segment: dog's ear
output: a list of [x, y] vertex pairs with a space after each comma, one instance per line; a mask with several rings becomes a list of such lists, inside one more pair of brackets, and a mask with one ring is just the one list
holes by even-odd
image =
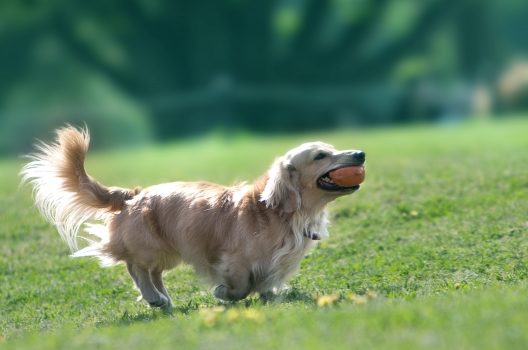
[[267, 207], [280, 209], [285, 213], [292, 213], [300, 209], [301, 205], [301, 197], [299, 189], [299, 174], [297, 169], [288, 161], [283, 158], [279, 158], [274, 163], [268, 173], [269, 178], [268, 179], [261, 195], [261, 201], [265, 202]]

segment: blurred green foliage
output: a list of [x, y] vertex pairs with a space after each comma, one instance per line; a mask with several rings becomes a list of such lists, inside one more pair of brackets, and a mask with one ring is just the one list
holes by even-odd
[[141, 143], [154, 137], [167, 138], [218, 129], [248, 129], [261, 132], [284, 132], [356, 125], [433, 120], [449, 120], [470, 114], [485, 114], [528, 107], [528, 75], [501, 78], [516, 59], [528, 73], [528, 65], [521, 58], [527, 54], [528, 4], [523, 0], [190, 0], [71, 1], [4, 0], [0, 4], [0, 153], [26, 151], [33, 137], [47, 137], [52, 128], [66, 122], [86, 122], [92, 128], [107, 134], [95, 146]]

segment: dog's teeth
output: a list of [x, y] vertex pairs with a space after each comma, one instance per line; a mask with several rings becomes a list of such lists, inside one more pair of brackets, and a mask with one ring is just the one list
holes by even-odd
[[325, 176], [321, 178], [321, 182], [322, 181], [328, 184], [334, 184], [334, 183], [330, 177], [329, 176]]

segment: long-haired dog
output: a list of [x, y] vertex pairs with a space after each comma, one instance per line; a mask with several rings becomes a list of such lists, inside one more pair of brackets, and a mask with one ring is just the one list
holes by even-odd
[[[338, 151], [330, 145], [318, 142], [303, 144], [275, 160], [268, 173], [252, 184], [240, 184], [228, 187], [206, 182], [177, 182], [161, 184], [142, 189], [130, 189], [104, 186], [85, 172], [84, 163], [89, 144], [89, 131], [68, 126], [57, 131], [56, 143], [41, 143], [21, 172], [23, 181], [33, 184], [36, 205], [41, 212], [58, 230], [73, 252], [74, 257], [95, 256], [106, 266], [123, 261], [145, 301], [156, 307], [171, 307], [171, 300], [162, 280], [162, 273], [185, 261], [214, 286], [214, 295], [221, 300], [241, 300], [254, 291], [265, 296], [281, 286], [298, 268], [301, 259], [318, 239], [328, 236], [325, 206], [337, 197], [355, 192], [360, 185], [345, 187], [338, 185], [327, 175], [335, 169], [352, 166], [362, 166], [365, 160], [365, 153], [356, 150]], [[89, 220], [100, 220], [101, 224], [86, 224], [86, 231], [98, 238], [82, 249], [78, 250], [77, 239], [79, 228]]]

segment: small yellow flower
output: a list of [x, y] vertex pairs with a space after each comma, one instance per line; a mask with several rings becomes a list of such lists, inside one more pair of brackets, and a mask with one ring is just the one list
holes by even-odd
[[201, 309], [199, 313], [201, 317], [205, 324], [209, 326], [213, 326], [217, 321], [217, 314], [213, 312], [209, 309]]
[[210, 310], [215, 313], [221, 313], [225, 311], [225, 307], [223, 306], [214, 306], [216, 307], [212, 307]]
[[208, 308], [203, 308], [199, 310], [199, 314], [202, 318], [206, 325], [211, 326], [215, 325], [218, 319], [218, 315], [223, 312], [225, 308], [221, 306], [216, 306], [218, 307]]
[[339, 296], [334, 294], [329, 294], [331, 295], [324, 295], [318, 296], [316, 301], [317, 305], [317, 306], [322, 307], [329, 306], [335, 304], [339, 298]]
[[232, 322], [236, 321], [240, 316], [239, 310], [232, 308], [226, 311], [226, 317], [227, 321]]
[[370, 300], [375, 299], [379, 296], [378, 295], [375, 291], [369, 290], [368, 290], [366, 294], [366, 297]]
[[265, 319], [265, 315], [260, 311], [255, 309], [245, 309], [247, 310], [243, 310], [242, 315], [246, 319], [254, 321], [258, 323], [262, 323]]
[[420, 213], [416, 210], [412, 210], [409, 212], [410, 216], [415, 217], [417, 217], [419, 214]]
[[362, 295], [358, 295], [354, 293], [351, 293], [346, 297], [350, 300], [355, 304], [358, 305], [362, 305], [366, 304], [368, 300], [367, 296]]

